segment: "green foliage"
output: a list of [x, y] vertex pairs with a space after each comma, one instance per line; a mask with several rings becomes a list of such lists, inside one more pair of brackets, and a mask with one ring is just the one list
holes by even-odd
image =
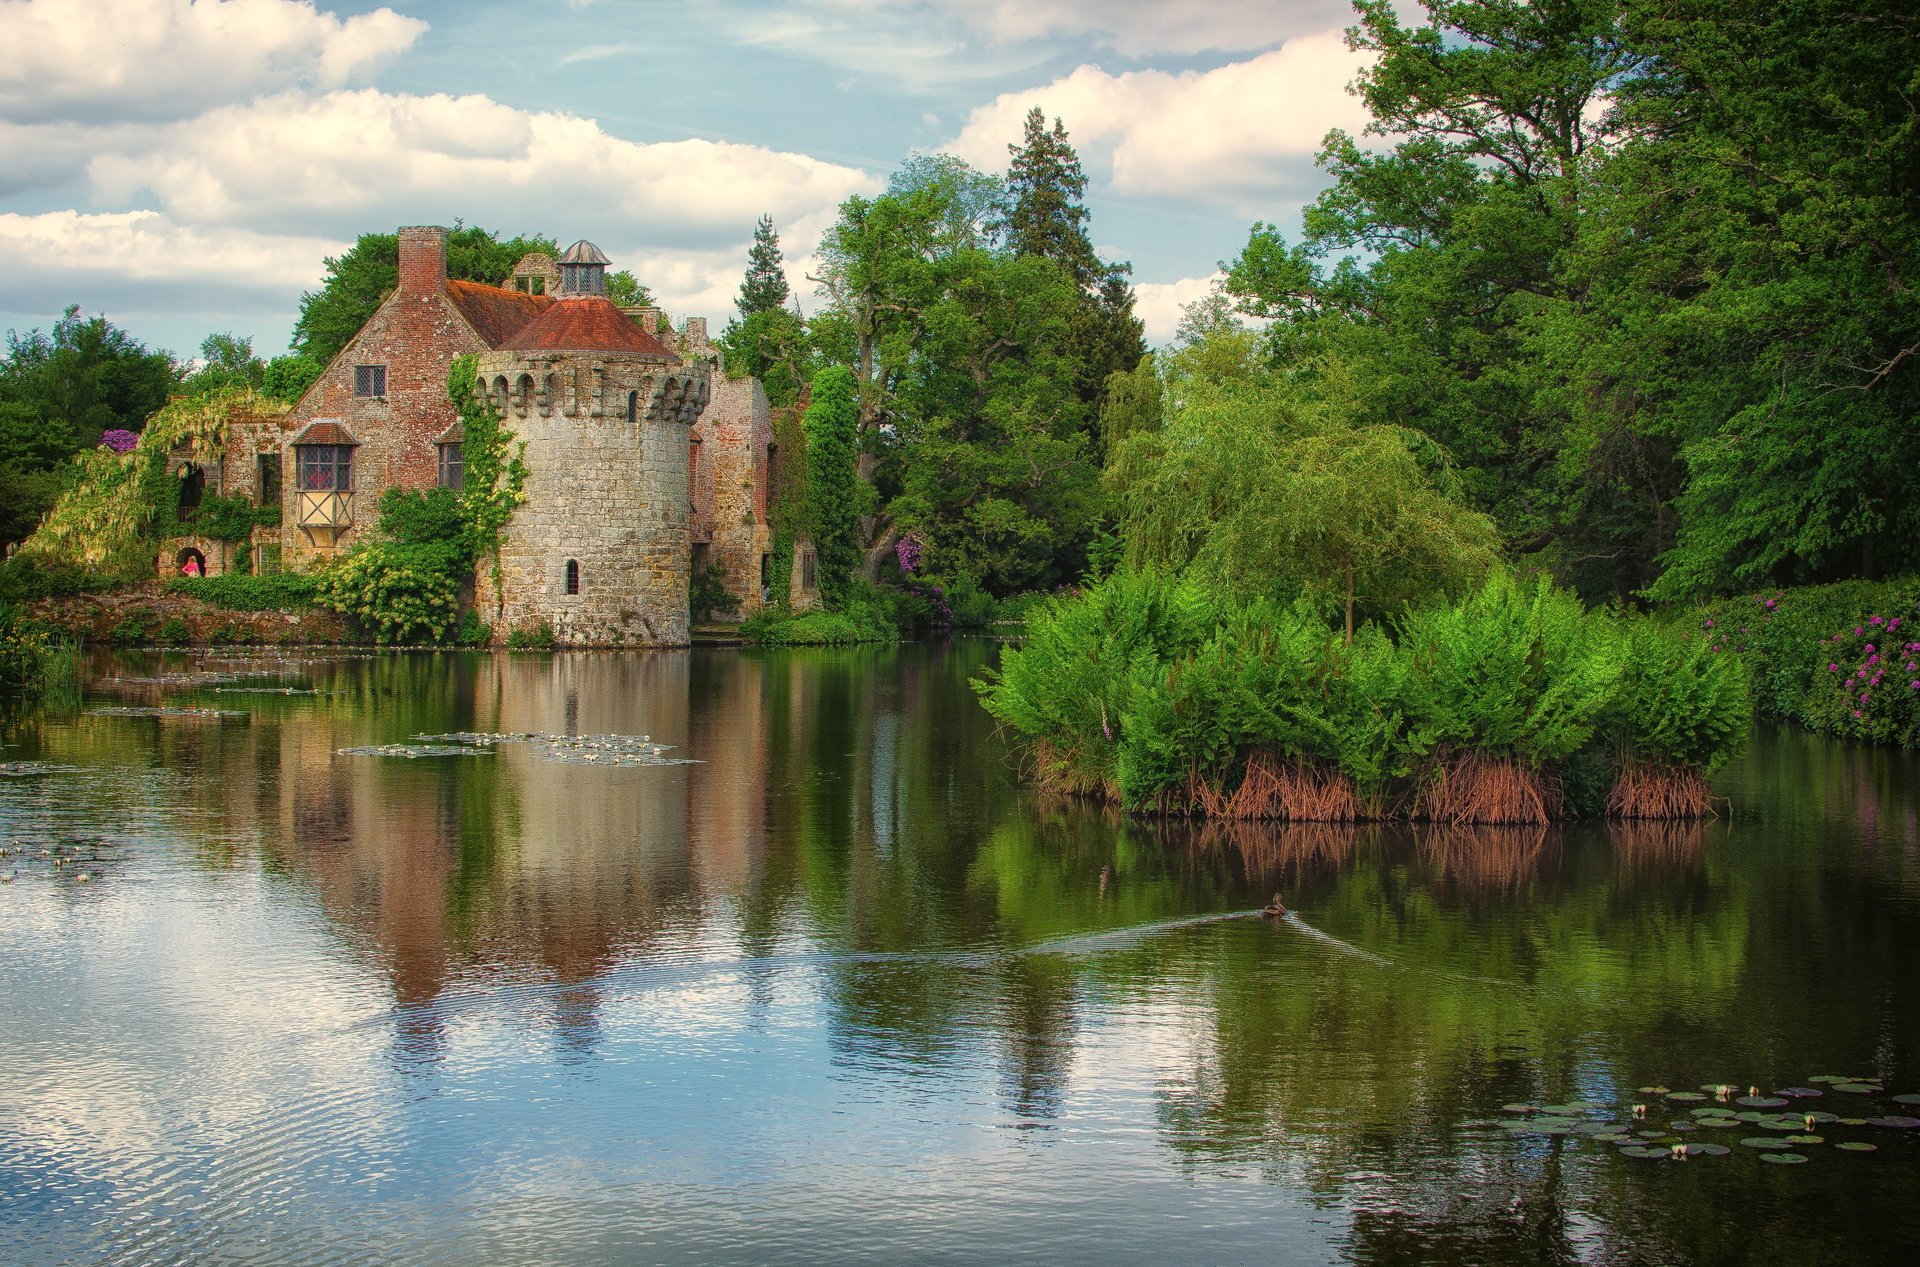
[[464, 647], [477, 648], [489, 646], [493, 639], [493, 630], [491, 625], [481, 619], [476, 611], [469, 609], [463, 613], [454, 639], [457, 644]]
[[509, 631], [506, 644], [510, 650], [523, 650], [544, 651], [552, 648], [555, 636], [552, 628], [545, 620], [531, 626], [517, 627]]
[[405, 490], [391, 487], [381, 495], [379, 525], [373, 538], [315, 577], [315, 601], [350, 618], [383, 643], [438, 641], [475, 632], [460, 621], [459, 590], [481, 559], [491, 560], [499, 593], [498, 552], [502, 532], [516, 505], [523, 501], [526, 466], [483, 395], [474, 394], [475, 358], [465, 355], [454, 360], [448, 379], [449, 395], [459, 410], [464, 433], [465, 482], [462, 489]]
[[1409, 682], [1423, 746], [1519, 758], [1533, 767], [1562, 762], [1589, 742], [1625, 671], [1626, 648], [1611, 622], [1589, 615], [1577, 598], [1541, 579], [1528, 585], [1498, 572], [1458, 603], [1430, 603], [1409, 611], [1398, 624], [1397, 639], [1414, 657], [1419, 670]]
[[710, 619], [716, 616], [729, 616], [738, 613], [741, 600], [725, 587], [725, 570], [717, 561], [693, 572], [690, 578], [690, 609], [695, 620]]
[[153, 535], [161, 537], [192, 535], [230, 543], [248, 542], [255, 526], [279, 526], [282, 511], [280, 505], [256, 506], [248, 497], [206, 494], [192, 511], [190, 520], [161, 520], [154, 525]]
[[750, 376], [760, 378], [771, 406], [779, 408], [794, 404], [812, 372], [812, 349], [806, 326], [799, 314], [790, 309], [778, 308], [753, 312], [727, 325], [717, 341], [724, 353], [725, 370], [730, 377]]
[[752, 642], [766, 646], [838, 645], [893, 642], [898, 639], [898, 628], [877, 608], [864, 606], [850, 611], [811, 611], [793, 615], [767, 613], [750, 618], [740, 626], [741, 635]]
[[184, 386], [188, 393], [196, 395], [236, 388], [264, 391], [266, 364], [253, 355], [251, 340], [228, 333], [217, 333], [206, 336], [200, 347], [200, 366], [185, 379]]
[[975, 684], [988, 711], [1001, 722], [1036, 742], [1042, 780], [1061, 791], [1119, 795], [1119, 747], [1137, 686], [1174, 659], [1198, 648], [1212, 632], [1213, 607], [1200, 587], [1149, 573], [1122, 573], [1072, 599], [1054, 599], [1028, 616], [1025, 641]]
[[75, 650], [69, 641], [45, 625], [30, 618], [24, 610], [12, 602], [0, 598], [0, 696], [16, 699], [36, 697], [73, 681], [76, 675]]
[[1754, 708], [1749, 674], [1737, 658], [1720, 650], [1709, 636], [1677, 637], [1644, 618], [1627, 623], [1625, 671], [1601, 722], [1602, 730], [1628, 758], [1663, 766], [1713, 771], [1740, 750], [1751, 726]]
[[746, 272], [735, 304], [744, 320], [759, 314], [784, 310], [790, 295], [778, 236], [770, 215], [763, 215], [757, 223], [753, 242], [750, 248]]
[[162, 621], [157, 632], [156, 639], [162, 646], [181, 646], [191, 641], [191, 630], [187, 622], [179, 617], [169, 617]]
[[1060, 790], [1107, 795], [1134, 809], [1187, 810], [1205, 795], [1231, 793], [1255, 757], [1343, 777], [1362, 816], [1383, 817], [1408, 804], [1413, 790], [1437, 764], [1464, 755], [1513, 760], [1551, 776], [1582, 767], [1616, 771], [1635, 761], [1706, 771], [1721, 763], [1744, 741], [1751, 714], [1744, 668], [1646, 620], [1588, 611], [1571, 595], [1541, 580], [1524, 584], [1498, 572], [1457, 601], [1410, 609], [1392, 629], [1370, 622], [1349, 640], [1308, 601], [1284, 605], [1264, 596], [1240, 601], [1161, 574], [1124, 571], [1080, 594], [1028, 614], [1025, 642], [975, 685], [990, 713], [1032, 742], [1042, 781]]
[[[295, 352], [324, 368], [364, 325], [398, 283], [398, 235], [393, 233], [362, 234], [345, 254], [325, 260], [326, 277], [319, 291], [304, 294], [292, 341]], [[448, 277], [497, 284], [509, 275], [520, 258], [533, 250], [558, 254], [555, 240], [542, 236], [518, 236], [504, 241], [486, 229], [465, 226], [457, 221], [447, 237], [446, 265]]]
[[1435, 593], [1459, 593], [1485, 573], [1498, 557], [1498, 542], [1491, 522], [1463, 505], [1447, 457], [1419, 432], [1384, 424], [1350, 425], [1342, 401], [1315, 396], [1244, 366], [1244, 332], [1231, 323], [1203, 331], [1170, 359], [1167, 394], [1179, 406], [1162, 425], [1134, 430], [1116, 444], [1106, 481], [1115, 494], [1127, 559], [1133, 566], [1192, 572], [1209, 585], [1240, 599], [1305, 597], [1342, 608], [1350, 633], [1357, 614], [1380, 616]]
[[7, 332], [5, 357], [0, 359], [0, 543], [23, 540], [53, 505], [64, 484], [59, 471], [68, 459], [91, 448], [106, 429], [138, 430], [149, 415], [163, 407], [180, 385], [181, 370], [169, 354], [151, 350], [101, 316], [83, 318], [73, 305], [50, 331]]
[[622, 269], [608, 274], [605, 280], [605, 294], [610, 301], [624, 308], [656, 306], [654, 297], [650, 289], [635, 278], [630, 271]]
[[1738, 658], [1751, 672], [1756, 703], [1761, 714], [1807, 726], [1816, 732], [1865, 741], [1920, 747], [1920, 690], [1910, 685], [1920, 678], [1920, 656], [1912, 645], [1920, 636], [1920, 577], [1909, 576], [1886, 582], [1851, 581], [1822, 586], [1774, 590], [1718, 601], [1694, 612], [1694, 625], [1706, 645], [1717, 654]]
[[798, 409], [787, 408], [774, 413], [773, 434], [777, 458], [776, 469], [771, 473], [768, 494], [768, 514], [770, 533], [770, 553], [768, 589], [775, 605], [785, 606], [790, 592], [795, 548], [799, 535], [807, 530], [808, 472], [806, 440], [802, 413]]
[[302, 353], [290, 353], [267, 362], [263, 371], [261, 389], [264, 395], [291, 405], [297, 402], [326, 369], [326, 362]]
[[1307, 212], [1300, 246], [1257, 223], [1227, 282], [1247, 311], [1274, 320], [1267, 344], [1277, 366], [1308, 378], [1329, 351], [1351, 369], [1358, 419], [1417, 427], [1453, 455], [1471, 503], [1491, 514], [1512, 546], [1591, 596], [1646, 590], [1662, 601], [1899, 568], [1920, 524], [1920, 434], [1909, 423], [1920, 403], [1920, 312], [1911, 278], [1920, 261], [1920, 192], [1886, 175], [1920, 160], [1907, 89], [1916, 24], [1906, 6], [1798, 0], [1751, 13], [1715, 0], [1522, 5], [1484, 0], [1429, 6], [1423, 24], [1405, 27], [1387, 0], [1365, 0], [1351, 41], [1373, 59], [1357, 86], [1373, 118], [1369, 145], [1335, 132], [1320, 157], [1334, 183]]
[[161, 625], [161, 618], [151, 607], [139, 607], [128, 612], [109, 629], [108, 642], [127, 645], [139, 645], [152, 643], [157, 638]]
[[114, 582], [96, 571], [78, 565], [59, 562], [31, 554], [18, 554], [0, 565], [0, 601], [25, 602], [89, 592], [110, 587]]
[[228, 573], [217, 577], [173, 577], [166, 582], [168, 590], [229, 610], [253, 612], [262, 611], [297, 611], [312, 605], [315, 592], [315, 576], [295, 573], [256, 575]]
[[[181, 454], [190, 462], [216, 462], [230, 422], [236, 418], [273, 418], [288, 408], [241, 386], [173, 400], [147, 420], [134, 449], [122, 456], [100, 447], [76, 456], [63, 494], [17, 556], [58, 568], [87, 568], [106, 581], [137, 579], [149, 575], [160, 538], [181, 532], [178, 520]], [[228, 499], [214, 499], [214, 513], [227, 533], [238, 530], [220, 517], [240, 511]]]
[[822, 371], [814, 382], [812, 399], [804, 418], [807, 458], [807, 522], [818, 557], [820, 589], [830, 608], [842, 600], [862, 558], [859, 520], [867, 501], [857, 475], [855, 445], [857, 417], [854, 377], [844, 367], [834, 366]]

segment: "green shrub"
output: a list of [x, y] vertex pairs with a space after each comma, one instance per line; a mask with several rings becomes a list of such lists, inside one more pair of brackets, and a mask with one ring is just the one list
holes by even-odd
[[1687, 636], [1641, 617], [1625, 621], [1626, 662], [1619, 683], [1600, 723], [1619, 763], [1637, 762], [1711, 772], [1733, 756], [1745, 741], [1754, 711], [1746, 666], [1705, 638]]
[[71, 641], [45, 625], [32, 619], [14, 603], [0, 599], [0, 693], [12, 699], [30, 698], [73, 682], [76, 676], [75, 649]]
[[1564, 760], [1589, 742], [1624, 670], [1627, 650], [1612, 620], [1588, 614], [1577, 598], [1542, 579], [1527, 583], [1497, 572], [1457, 603], [1434, 602], [1408, 611], [1399, 622], [1395, 639], [1413, 659], [1408, 688], [1414, 743], [1419, 747], [1515, 757], [1534, 767]]
[[314, 601], [350, 619], [380, 643], [439, 642], [460, 617], [460, 571], [453, 561], [459, 556], [457, 545], [411, 545], [381, 540], [352, 551], [314, 579]]
[[[1883, 644], [1903, 645], [1916, 639], [1896, 636], [1910, 630], [1920, 635], [1920, 577], [1910, 576], [1883, 582], [1855, 581], [1764, 592], [1726, 600], [1692, 611], [1686, 621], [1718, 651], [1738, 657], [1750, 669], [1756, 706], [1763, 715], [1802, 724], [1817, 732], [1866, 741], [1920, 746], [1920, 693], [1909, 685], [1920, 676], [1900, 676], [1911, 655], [1888, 661]], [[1898, 621], [1893, 638], [1883, 635], [1888, 621]], [[1883, 680], [1861, 689], [1877, 670]], [[1872, 655], [1882, 656], [1878, 663], [1865, 662]]]
[[694, 620], [709, 619], [718, 616], [733, 616], [740, 610], [740, 599], [725, 588], [725, 570], [717, 563], [709, 563], [704, 568], [694, 571], [690, 578], [690, 608]]
[[740, 633], [750, 641], [766, 646], [845, 645], [895, 641], [898, 633], [892, 626], [863, 619], [845, 612], [811, 611], [796, 615], [765, 614], [751, 618], [740, 626]]
[[82, 566], [60, 562], [36, 555], [17, 555], [0, 566], [0, 601], [27, 602], [102, 590], [113, 587], [114, 579]]
[[157, 632], [157, 639], [162, 645], [173, 646], [185, 645], [191, 641], [191, 628], [184, 619], [177, 617], [169, 617], [161, 623]]
[[[1071, 600], [1051, 600], [1028, 620], [1026, 641], [974, 684], [990, 714], [1035, 741], [1041, 781], [1062, 791], [1119, 794], [1119, 754], [1124, 720], [1134, 709], [1134, 691], [1171, 659], [1199, 648], [1214, 629], [1213, 609], [1202, 590], [1156, 573], [1120, 573]], [[1165, 786], [1171, 749], [1158, 758], [1142, 750], [1135, 782], [1143, 790]], [[1143, 703], [1141, 717], [1157, 715]]]
[[142, 607], [129, 612], [111, 627], [108, 636], [110, 642], [124, 644], [143, 644], [153, 642], [157, 637], [161, 622], [157, 613], [151, 608]]
[[516, 628], [508, 632], [507, 645], [511, 650], [547, 650], [552, 647], [555, 637], [552, 627], [544, 621], [531, 626]]
[[469, 647], [482, 647], [491, 645], [493, 634], [491, 625], [481, 619], [476, 611], [470, 609], [463, 613], [454, 639], [459, 645]]
[[214, 577], [174, 577], [167, 582], [167, 589], [227, 610], [244, 611], [296, 611], [310, 606], [314, 603], [316, 576], [293, 573], [262, 575], [229, 573]]

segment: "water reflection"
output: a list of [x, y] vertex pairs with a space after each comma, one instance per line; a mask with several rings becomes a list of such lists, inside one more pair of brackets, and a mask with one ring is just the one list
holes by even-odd
[[[257, 1232], [285, 1214], [211, 1163], [208, 1121], [248, 1140], [247, 1162], [314, 1209], [313, 1261], [347, 1261], [373, 1229], [386, 1257], [620, 1260], [642, 1203], [657, 1256], [809, 1260], [851, 1220], [871, 1231], [855, 1258], [999, 1260], [1030, 1249], [1072, 1262], [1269, 1255], [1283, 1226], [1287, 1252], [1368, 1262], [1742, 1258], [1758, 1225], [1775, 1252], [1809, 1252], [1850, 1237], [1866, 1259], [1917, 1233], [1901, 1194], [1920, 1176], [1909, 1140], [1892, 1140], [1869, 1167], [1823, 1156], [1781, 1185], [1744, 1157], [1678, 1174], [1631, 1164], [1583, 1140], [1518, 1138], [1488, 1123], [1509, 1102], [1621, 1101], [1643, 1084], [1800, 1082], [1813, 1072], [1870, 1070], [1920, 1091], [1914, 951], [1920, 894], [1912, 760], [1768, 733], [1724, 782], [1734, 810], [1713, 822], [1474, 830], [1392, 826], [1147, 824], [1026, 793], [967, 686], [994, 648], [962, 645], [783, 654], [292, 656], [265, 662], [102, 656], [88, 702], [241, 707], [242, 720], [48, 713], [11, 722], [6, 758], [62, 762], [86, 773], [0, 784], [0, 833], [75, 840], [117, 860], [96, 890], [35, 870], [4, 895], [0, 974], [21, 1040], [0, 1062], [0, 1185], [14, 1230], [52, 1261], [89, 1245], [126, 1256], [228, 1258], [210, 1213]], [[527, 744], [415, 761], [340, 751], [452, 731], [648, 735], [699, 765], [611, 768], [555, 763]], [[141, 1140], [69, 1127], [74, 1089], [149, 1125]], [[175, 1202], [179, 1174], [201, 1195], [163, 1224], [114, 1220]], [[1275, 925], [1248, 915], [1278, 888], [1304, 923]], [[503, 1191], [533, 1192], [546, 1217], [522, 1223], [497, 1204]], [[89, 1193], [72, 1214], [50, 1212], [49, 1184]], [[296, 685], [315, 694], [239, 693], [246, 685]]]

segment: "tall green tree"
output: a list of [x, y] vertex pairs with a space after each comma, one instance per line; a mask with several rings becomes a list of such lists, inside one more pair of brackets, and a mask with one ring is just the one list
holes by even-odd
[[[1016, 254], [1050, 259], [1060, 266], [1082, 292], [1067, 351], [1075, 370], [1076, 392], [1088, 408], [1085, 416], [1090, 429], [1096, 420], [1109, 376], [1133, 370], [1145, 352], [1144, 325], [1135, 315], [1130, 263], [1102, 261], [1094, 250], [1087, 228], [1091, 215], [1084, 201], [1087, 179], [1061, 119], [1055, 118], [1050, 128], [1037, 105], [1026, 115], [1022, 142], [1008, 145], [1011, 158], [1003, 211], [997, 226], [1007, 248]], [[1094, 433], [1096, 456], [1101, 441]]]
[[[325, 259], [326, 277], [320, 289], [303, 295], [292, 341], [293, 350], [326, 366], [353, 337], [398, 283], [398, 236], [393, 233], [362, 234], [344, 255]], [[509, 276], [520, 258], [531, 251], [558, 252], [553, 238], [537, 235], [501, 239], [495, 232], [456, 221], [447, 238], [447, 276], [497, 285]]]
[[818, 560], [820, 589], [829, 606], [837, 606], [843, 599], [861, 563], [860, 516], [869, 499], [858, 478], [856, 455], [857, 409], [853, 375], [843, 366], [830, 366], [817, 375], [803, 423], [807, 449], [808, 494], [807, 518]]
[[743, 319], [759, 313], [784, 309], [788, 302], [790, 295], [779, 238], [770, 215], [763, 214], [757, 223], [753, 242], [749, 249], [747, 269], [738, 293], [736, 305]]

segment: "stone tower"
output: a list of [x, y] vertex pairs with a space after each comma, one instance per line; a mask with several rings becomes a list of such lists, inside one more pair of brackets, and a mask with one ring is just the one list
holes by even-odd
[[505, 529], [498, 592], [483, 561], [478, 606], [495, 621], [496, 636], [546, 625], [568, 645], [670, 647], [689, 642], [689, 431], [710, 397], [710, 366], [684, 360], [604, 297], [607, 256], [583, 240], [561, 255], [556, 303], [477, 362], [478, 384], [526, 454], [525, 500]]

